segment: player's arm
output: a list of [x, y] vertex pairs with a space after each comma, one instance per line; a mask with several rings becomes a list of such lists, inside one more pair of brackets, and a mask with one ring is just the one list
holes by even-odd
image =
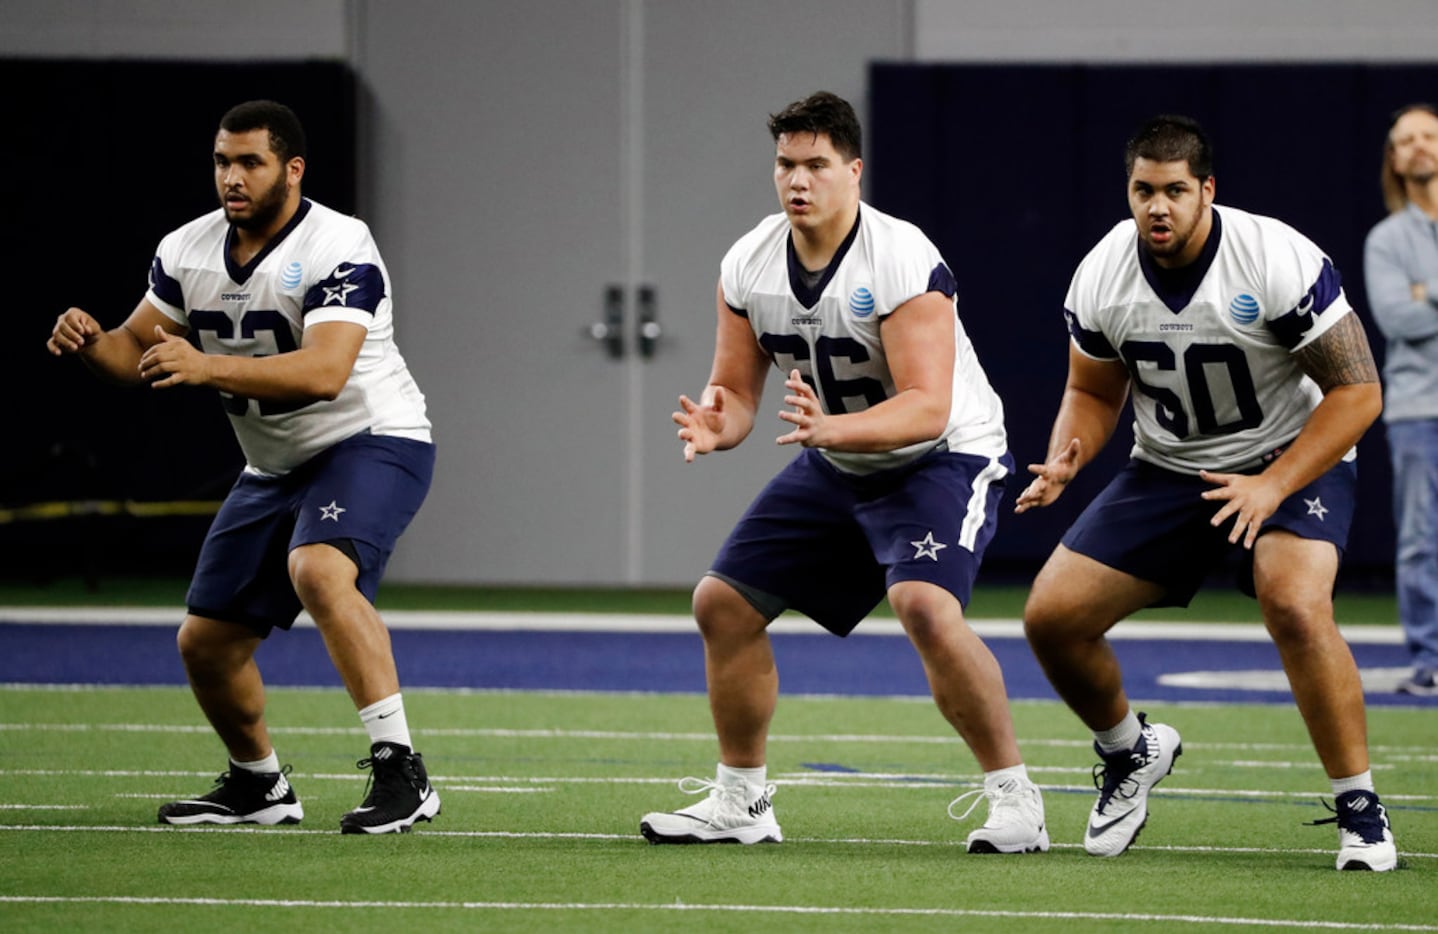
[[1216, 527], [1232, 516], [1237, 515], [1229, 540], [1251, 548], [1263, 521], [1274, 513], [1282, 501], [1332, 468], [1361, 437], [1382, 411], [1382, 396], [1377, 367], [1357, 313], [1349, 311], [1320, 336], [1294, 353], [1298, 366], [1323, 390], [1323, 397], [1292, 444], [1260, 474], [1255, 476], [1201, 472], [1202, 477], [1217, 486], [1203, 494], [1205, 499], [1225, 501], [1210, 522]]
[[895, 395], [860, 412], [825, 414], [814, 390], [793, 372], [785, 384], [789, 392], [784, 403], [794, 408], [780, 412], [780, 418], [795, 425], [794, 430], [778, 439], [780, 444], [793, 443], [845, 452], [884, 452], [942, 436], [951, 411], [955, 349], [953, 300], [938, 291], [930, 291], [915, 297], [894, 309], [879, 325], [883, 349], [895, 387]]
[[46, 347], [55, 355], [73, 354], [79, 357], [92, 372], [109, 381], [125, 384], [137, 384], [141, 382], [140, 362], [143, 354], [160, 339], [156, 335], [157, 328], [168, 334], [183, 335], [187, 329], [168, 317], [146, 299], [142, 299], [123, 323], [114, 329], [104, 330], [92, 315], [74, 306], [58, 317]]
[[770, 360], [759, 345], [747, 320], [728, 307], [721, 283], [716, 289], [717, 322], [714, 357], [710, 376], [698, 402], [684, 395], [679, 396], [680, 410], [672, 413], [672, 420], [679, 425], [678, 436], [684, 443], [685, 462], [692, 461], [696, 455], [733, 448], [743, 441], [752, 429], [756, 410], [761, 397]]
[[1129, 372], [1121, 361], [1096, 359], [1083, 354], [1071, 343], [1069, 349], [1069, 365], [1065, 388], [1050, 436], [1045, 464], [1028, 464], [1028, 470], [1036, 477], [1017, 499], [1016, 512], [1023, 512], [1030, 508], [1046, 506], [1056, 500], [1079, 470], [1096, 456], [1115, 430], [1130, 389]]
[[1301, 370], [1317, 383], [1324, 396], [1293, 443], [1264, 471], [1264, 475], [1278, 482], [1284, 498], [1307, 485], [1338, 463], [1345, 453], [1356, 444], [1381, 413], [1382, 396], [1377, 367], [1363, 327], [1356, 313], [1349, 311], [1324, 333], [1294, 354]]
[[185, 385], [208, 386], [231, 394], [269, 401], [305, 403], [336, 398], [349, 378], [368, 332], [363, 325], [350, 322], [328, 321], [306, 327], [299, 349], [284, 353], [255, 357], [203, 353], [181, 338], [168, 336], [145, 351], [140, 361], [140, 376], [158, 388]]

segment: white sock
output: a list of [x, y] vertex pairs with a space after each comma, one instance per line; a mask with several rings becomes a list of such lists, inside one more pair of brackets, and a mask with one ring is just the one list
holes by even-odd
[[1333, 793], [1336, 796], [1349, 791], [1360, 790], [1371, 792], [1375, 791], [1371, 770], [1367, 770], [1351, 777], [1330, 780]]
[[766, 781], [766, 766], [761, 766], [754, 768], [734, 768], [720, 763], [717, 768], [716, 781], [722, 785], [732, 784], [742, 782], [750, 786], [761, 789], [765, 787]]
[[1130, 709], [1122, 720], [1115, 726], [1107, 730], [1094, 732], [1095, 740], [1103, 752], [1110, 753], [1130, 750], [1137, 744], [1142, 728], [1135, 713]]
[[360, 710], [359, 715], [372, 743], [385, 742], [398, 744], [412, 750], [412, 744], [402, 699], [402, 694], [397, 692]]
[[1017, 781], [1020, 786], [1030, 783], [1025, 765], [1021, 763], [1017, 765], [991, 771], [984, 773], [984, 786], [986, 791], [991, 791], [1000, 788], [1010, 781]]
[[248, 772], [260, 774], [267, 773], [276, 773], [280, 771], [280, 766], [276, 751], [272, 751], [267, 757], [250, 762], [240, 762], [230, 759], [230, 763], [234, 767]]

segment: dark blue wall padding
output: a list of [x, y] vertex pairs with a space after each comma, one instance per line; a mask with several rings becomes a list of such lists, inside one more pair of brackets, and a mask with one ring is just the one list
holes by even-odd
[[[1006, 407], [1011, 446], [1021, 469], [1008, 500], [1028, 481], [1022, 465], [1042, 460], [1065, 378], [1067, 338], [1060, 311], [1071, 274], [1082, 256], [1112, 225], [1127, 216], [1122, 149], [1131, 130], [1146, 117], [1163, 112], [1188, 114], [1202, 122], [1214, 139], [1218, 202], [1280, 218], [1309, 236], [1332, 257], [1381, 361], [1384, 344], [1369, 312], [1363, 283], [1362, 244], [1368, 229], [1385, 215], [1378, 184], [1383, 143], [1391, 112], [1405, 103], [1438, 98], [1438, 67], [1357, 65], [1028, 66], [874, 64], [871, 68], [866, 165], [869, 198], [875, 206], [916, 223], [935, 241], [957, 275], [961, 316]], [[1023, 569], [1042, 561], [1080, 510], [1125, 458], [1132, 438], [1125, 426], [1056, 506], [1021, 516], [1005, 515], [989, 552], [989, 567]], [[1345, 578], [1382, 581], [1391, 575], [1393, 544], [1388, 456], [1381, 426], [1359, 444], [1360, 498], [1344, 570]]]

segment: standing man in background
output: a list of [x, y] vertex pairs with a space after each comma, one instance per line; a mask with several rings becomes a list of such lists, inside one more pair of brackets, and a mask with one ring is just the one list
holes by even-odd
[[1393, 471], [1393, 504], [1397, 535], [1395, 574], [1399, 616], [1412, 659], [1413, 673], [1396, 688], [1400, 692], [1423, 696], [1438, 696], [1438, 483], [1438, 111], [1430, 104], [1412, 104], [1396, 112], [1385, 141], [1381, 185], [1389, 216], [1372, 228], [1365, 242], [1365, 273], [1367, 294], [1375, 321], [1386, 340], [1384, 417]]
[[395, 344], [389, 276], [366, 225], [301, 196], [307, 143], [300, 121], [287, 106], [255, 100], [232, 107], [220, 121], [212, 156], [220, 208], [173, 231], [162, 240], [150, 269], [149, 290], [122, 325], [108, 331], [79, 307], [58, 318], [46, 346], [55, 355], [77, 355], [95, 374], [115, 382], [167, 389], [184, 384], [218, 389], [247, 462], [206, 535], [186, 599], [188, 609], [177, 644], [195, 697], [229, 753], [229, 766], [210, 793], [160, 806], [159, 821], [169, 824], [297, 823], [304, 811], [269, 739], [264, 688], [253, 654], [274, 627], [288, 630], [302, 608], [313, 617], [370, 738], [370, 755], [358, 764], [372, 770], [367, 798], [339, 820], [342, 833], [399, 833], [438, 814], [441, 804], [410, 737], [389, 634], [373, 603], [387, 560], [429, 490], [435, 456], [424, 400]]
[[699, 402], [682, 396], [675, 420], [686, 460], [736, 446], [752, 431], [769, 366], [787, 375], [782, 444], [799, 445], [799, 454], [757, 496], [694, 591], [694, 612], [705, 646], [706, 681], [721, 754], [714, 781], [686, 777], [679, 788], [708, 797], [682, 810], [645, 814], [640, 831], [653, 843], [780, 842], [766, 769], [766, 741], [778, 694], [778, 675], [766, 627], [785, 609], [798, 610], [837, 636], [846, 636], [886, 595], [921, 658], [936, 704], [984, 769], [984, 785], [951, 803], [988, 801], [988, 819], [966, 839], [970, 853], [1020, 853], [1049, 849], [1042, 798], [1021, 760], [998, 661], [965, 622], [964, 611], [985, 548], [993, 536], [1004, 479], [1013, 472], [999, 401], [956, 314], [956, 281], [934, 245], [914, 225], [885, 215], [860, 200], [862, 130], [850, 104], [822, 91], [771, 116], [769, 126], [776, 148], [773, 176], [782, 212], [770, 215], [732, 247], [720, 265], [715, 358]]
[[1108, 858], [1125, 852], [1146, 824], [1149, 792], [1170, 772], [1182, 749], [1179, 731], [1132, 711], [1107, 631], [1145, 606], [1188, 605], [1207, 573], [1239, 545], [1243, 590], [1255, 596], [1334, 796], [1339, 837], [1338, 869], [1391, 870], [1396, 866], [1396, 847], [1370, 772], [1364, 699], [1358, 669], [1334, 619], [1332, 592], [1354, 509], [1356, 443], [1380, 413], [1382, 392], [1364, 330], [1340, 288], [1338, 271], [1316, 245], [1281, 221], [1214, 204], [1213, 155], [1206, 132], [1190, 118], [1164, 115], [1142, 124], [1124, 149], [1129, 217], [1118, 224], [1083, 258], [1064, 303], [1070, 341], [1068, 377], [1044, 463], [1029, 466], [1035, 478], [1018, 498], [1017, 511], [1050, 505], [1111, 437], [1132, 388], [1135, 442], [1130, 462], [1085, 509], [1038, 574], [1025, 607], [1025, 633], [1050, 682], [1094, 735], [1097, 795], [1083, 840], [1088, 853]]

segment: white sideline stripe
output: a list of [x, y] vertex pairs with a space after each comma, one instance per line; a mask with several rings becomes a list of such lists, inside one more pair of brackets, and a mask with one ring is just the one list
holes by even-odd
[[[99, 833], [254, 834], [333, 836], [336, 831], [288, 826], [227, 825], [22, 825], [0, 824], [0, 832], [73, 833], [95, 832]], [[413, 838], [436, 837], [475, 839], [561, 840], [639, 843], [643, 839], [636, 834], [557, 832], [454, 831], [427, 828], [414, 832]], [[1148, 845], [1135, 843], [1131, 852], [1147, 851], [1217, 854], [1332, 855], [1331, 848], [1260, 847], [1227, 847], [1196, 845]], [[949, 840], [882, 838], [822, 838], [786, 836], [786, 842], [793, 844], [838, 844], [858, 846], [966, 847], [964, 839]], [[1399, 850], [1399, 856], [1406, 859], [1438, 859], [1438, 853]], [[1053, 843], [1052, 850], [1080, 850], [1082, 843]]]
[[[774, 778], [781, 787], [872, 788], [917, 790], [981, 787], [981, 778], [975, 775], [860, 773], [785, 773]], [[671, 776], [551, 776], [451, 775], [435, 773], [430, 778], [447, 791], [553, 791], [549, 788], [532, 789], [528, 786], [561, 785], [673, 785], [677, 780]], [[1325, 794], [1317, 790], [1271, 790], [1191, 787], [1164, 787], [1151, 793], [1158, 797], [1212, 799], [1219, 798], [1283, 799], [1310, 801]], [[214, 778], [214, 771], [80, 770], [0, 769], [0, 777]], [[294, 777], [301, 780], [334, 781], [367, 781], [365, 773], [295, 772]], [[1038, 783], [1042, 790], [1050, 792], [1092, 794], [1092, 784], [1067, 784], [1047, 782]], [[1430, 794], [1383, 794], [1387, 802], [1421, 803], [1434, 801], [1438, 796]], [[1087, 769], [1056, 768], [1043, 771], [1085, 774]]]
[[[481, 611], [422, 611], [390, 610], [382, 612], [389, 629], [557, 631], [583, 631], [629, 633], [697, 633], [693, 619], [686, 615], [660, 614], [569, 613]], [[36, 607], [0, 606], [0, 622], [50, 624], [102, 624], [177, 627], [185, 611], [180, 607]], [[1108, 633], [1111, 640], [1173, 640], [1264, 642], [1271, 641], [1264, 627], [1258, 623], [1174, 622], [1127, 621]], [[1404, 644], [1401, 626], [1385, 625], [1340, 626], [1346, 641], [1357, 644]], [[971, 628], [982, 637], [1023, 639], [1021, 620], [1001, 618], [969, 620]], [[773, 633], [827, 635], [826, 631], [806, 619], [793, 615], [780, 617], [768, 629]], [[857, 634], [903, 636], [903, 629], [893, 618], [869, 618]], [[303, 612], [295, 625], [313, 628], [313, 620]]]
[[952, 908], [715, 904], [595, 902], [503, 902], [265, 899], [235, 899], [184, 897], [100, 896], [0, 896], [0, 903], [25, 904], [86, 904], [343, 909], [393, 909], [493, 911], [575, 911], [596, 912], [637, 911], [897, 917], [908, 916], [1031, 920], [1145, 922], [1172, 924], [1246, 925], [1279, 928], [1436, 932], [1438, 925], [1385, 924], [1213, 915], [1193, 915], [1123, 912], [1038, 911], [967, 909]]
[[[477, 728], [425, 728], [413, 730], [415, 736], [427, 737], [557, 739], [594, 739], [714, 742], [714, 734], [706, 732]], [[93, 724], [75, 723], [0, 723], [0, 733], [13, 731], [64, 732], [108, 732], [212, 734], [212, 727], [196, 724], [152, 724], [130, 723]], [[961, 740], [953, 735], [851, 734], [771, 734], [769, 740], [776, 742], [830, 742], [874, 744], [960, 745]], [[1214, 750], [1311, 752], [1311, 745], [1291, 743], [1192, 742], [1190, 749]], [[362, 727], [277, 727], [268, 730], [273, 734], [310, 736], [363, 735]], [[1436, 758], [1426, 746], [1370, 745], [1369, 750], [1409, 761], [1432, 761]], [[1090, 749], [1093, 741], [1084, 739], [1026, 738], [1019, 743], [1023, 747], [1072, 748]], [[1249, 765], [1245, 761], [1233, 765]]]

